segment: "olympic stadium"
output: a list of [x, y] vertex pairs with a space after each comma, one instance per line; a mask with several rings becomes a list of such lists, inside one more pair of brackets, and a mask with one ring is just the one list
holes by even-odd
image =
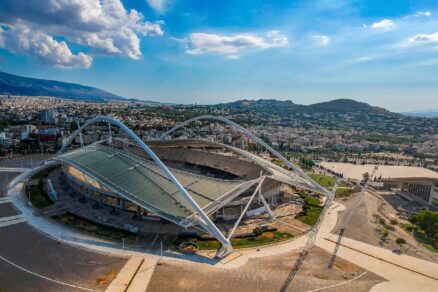
[[[256, 218], [256, 226], [268, 225], [284, 214], [279, 211], [286, 206], [300, 206], [300, 197], [293, 194], [293, 190], [303, 190], [310, 194], [323, 198], [330, 197], [331, 193], [316, 183], [299, 168], [257, 137], [247, 130], [227, 119], [215, 116], [202, 116], [183, 122], [154, 140], [143, 140], [125, 125], [112, 117], [99, 116], [87, 121], [65, 140], [63, 146], [57, 155], [46, 162], [46, 166], [59, 165], [59, 182], [54, 176], [49, 183], [53, 200], [61, 202], [54, 208], [48, 208], [47, 214], [64, 207], [59, 207], [63, 200], [59, 193], [78, 193], [82, 201], [92, 202], [99, 208], [113, 210], [117, 214], [128, 212], [134, 213], [138, 220], [134, 223], [130, 220], [122, 221], [121, 228], [136, 232], [150, 228], [149, 222], [162, 222], [175, 227], [176, 233], [190, 230], [209, 235], [221, 243], [216, 253], [216, 258], [222, 258], [234, 251], [230, 240], [235, 234], [244, 220]], [[268, 152], [270, 156], [280, 160], [283, 165], [276, 164], [266, 158], [219, 141], [202, 138], [178, 138], [176, 134], [183, 128], [194, 122], [208, 120], [224, 123], [251, 139]], [[83, 131], [96, 125], [107, 128], [107, 137], [84, 146], [82, 137]], [[124, 134], [124, 138], [117, 138], [112, 134], [116, 128]], [[106, 220], [93, 213], [89, 219], [101, 222]], [[300, 232], [306, 232], [312, 229], [301, 222]], [[67, 203], [75, 212], [81, 209], [72, 203]], [[285, 223], [286, 218], [277, 221]]]

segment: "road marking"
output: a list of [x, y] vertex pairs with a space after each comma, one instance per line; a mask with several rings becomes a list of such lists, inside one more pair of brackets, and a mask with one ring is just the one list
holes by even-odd
[[339, 283], [324, 287], [306, 291], [307, 292], [311, 292], [320, 291], [322, 290], [331, 288], [339, 286], [350, 283], [351, 282], [361, 277], [367, 273], [367, 271], [364, 271], [364, 272], [356, 277], [351, 279], [344, 282]]
[[23, 218], [18, 218], [20, 219], [11, 220], [3, 222], [0, 222], [0, 228], [3, 227], [4, 227], [20, 223], [27, 221]]
[[20, 219], [23, 217], [20, 215], [13, 215], [15, 216], [1, 217], [0, 218], [0, 222], [4, 222], [18, 219]]
[[3, 197], [5, 198], [0, 198], [0, 204], [6, 203], [10, 203], [11, 201], [9, 197]]
[[26, 168], [12, 167], [0, 167], [0, 172], [25, 172], [29, 170], [30, 170], [30, 168]]
[[57, 280], [41, 275], [22, 267], [16, 264], [1, 256], [0, 255], [0, 259], [9, 264], [13, 266], [18, 269], [35, 276], [58, 284], [70, 287], [82, 290], [91, 291], [97, 291], [95, 290], [67, 283]]

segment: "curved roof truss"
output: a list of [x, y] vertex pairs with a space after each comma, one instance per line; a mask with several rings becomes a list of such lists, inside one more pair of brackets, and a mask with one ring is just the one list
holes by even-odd
[[81, 134], [84, 129], [93, 124], [101, 122], [107, 122], [118, 127], [137, 143], [151, 158], [165, 175], [190, 204], [196, 213], [197, 223], [210, 234], [218, 239], [222, 244], [222, 248], [218, 252], [217, 256], [221, 257], [232, 252], [232, 247], [230, 242], [221, 232], [197, 203], [190, 195], [180, 182], [147, 145], [131, 130], [121, 122], [114, 118], [106, 116], [98, 116], [87, 121], [68, 137], [58, 154], [62, 154], [77, 136]]
[[250, 131], [246, 129], [234, 122], [225, 118], [217, 116], [209, 115], [201, 115], [203, 116], [198, 116], [181, 123], [177, 125], [160, 136], [161, 140], [168, 136], [175, 131], [188, 125], [193, 122], [203, 120], [213, 120], [222, 122], [231, 126], [248, 136], [267, 150], [273, 155], [279, 159], [303, 178], [311, 184], [322, 194], [328, 195], [332, 194], [330, 192], [321, 186], [312, 179], [297, 166], [292, 163], [284, 157], [269, 145], [263, 141]]

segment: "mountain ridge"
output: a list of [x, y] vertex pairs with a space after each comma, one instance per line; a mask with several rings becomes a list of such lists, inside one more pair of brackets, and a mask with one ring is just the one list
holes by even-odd
[[[53, 80], [24, 77], [0, 71], [0, 94], [5, 95], [51, 96], [55, 97], [98, 102], [113, 101], [123, 101], [137, 103], [152, 106], [168, 106], [166, 105], [178, 106], [178, 104], [166, 103], [148, 100], [141, 100], [133, 98], [127, 98], [93, 87], [84, 85]], [[283, 114], [299, 112], [310, 113], [316, 112], [321, 113], [327, 112], [344, 113], [352, 112], [373, 113], [381, 113], [395, 115], [400, 115], [397, 113], [393, 113], [385, 109], [351, 99], [338, 99], [307, 105], [297, 104], [290, 100], [280, 100], [272, 99], [243, 99], [230, 102], [203, 106], [223, 107], [241, 109], [248, 111], [263, 111], [274, 114], [282, 113]]]
[[16, 95], [39, 96], [51, 96], [55, 97], [82, 100], [104, 101], [111, 100], [126, 100], [126, 98], [94, 87], [84, 85], [53, 80], [24, 77], [0, 71], [0, 94], [5, 95]]

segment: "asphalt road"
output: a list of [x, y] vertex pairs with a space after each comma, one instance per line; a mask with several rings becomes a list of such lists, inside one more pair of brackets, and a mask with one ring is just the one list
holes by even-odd
[[0, 204], [0, 218], [5, 217], [7, 217], [17, 215], [19, 214], [19, 210], [18, 212], [11, 203], [4, 203]]

